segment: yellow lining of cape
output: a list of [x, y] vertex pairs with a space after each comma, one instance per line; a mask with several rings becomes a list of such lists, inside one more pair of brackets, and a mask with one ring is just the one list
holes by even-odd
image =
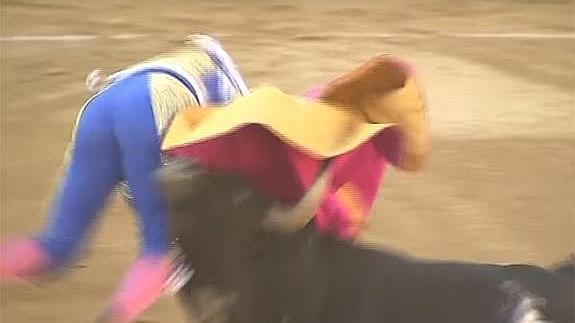
[[327, 158], [347, 152], [357, 147], [383, 129], [393, 125], [393, 123], [368, 123], [362, 120], [349, 108], [342, 108], [301, 98], [297, 98], [286, 94], [274, 87], [263, 87], [253, 91], [250, 95], [238, 99], [226, 107], [214, 108], [207, 108], [195, 107], [182, 110], [174, 119], [163, 141], [162, 149], [167, 150], [203, 141], [223, 135], [250, 124], [260, 124], [287, 142], [319, 158]]

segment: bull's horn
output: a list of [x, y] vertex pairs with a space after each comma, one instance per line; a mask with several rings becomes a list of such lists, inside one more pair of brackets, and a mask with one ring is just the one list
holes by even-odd
[[299, 230], [309, 223], [322, 203], [332, 178], [331, 170], [327, 169], [320, 174], [316, 181], [304, 196], [300, 200], [296, 205], [290, 206], [283, 204], [274, 204], [268, 211], [262, 221], [262, 225], [267, 229], [271, 231], [292, 232]]

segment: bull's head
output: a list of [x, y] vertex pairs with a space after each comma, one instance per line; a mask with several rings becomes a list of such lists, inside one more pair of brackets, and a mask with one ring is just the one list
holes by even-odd
[[[313, 217], [322, 200], [330, 178], [329, 172], [324, 171], [304, 196], [294, 205], [283, 205], [273, 201], [249, 187], [238, 176], [209, 173], [198, 165], [182, 159], [171, 163], [160, 171], [157, 177], [166, 196], [169, 212], [170, 224], [172, 236], [178, 239], [185, 254], [189, 256], [198, 276], [202, 276], [212, 283], [221, 284], [237, 282], [236, 268], [245, 268], [246, 261], [257, 262], [259, 255], [265, 254], [271, 245], [280, 240], [284, 241], [308, 224]], [[273, 249], [278, 250], [277, 242]]]

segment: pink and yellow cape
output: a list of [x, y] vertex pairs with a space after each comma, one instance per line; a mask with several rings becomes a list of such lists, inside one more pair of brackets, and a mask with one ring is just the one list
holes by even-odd
[[420, 89], [412, 69], [402, 61], [387, 54], [373, 59], [356, 70], [327, 84], [316, 101], [288, 95], [273, 87], [263, 87], [223, 108], [188, 108], [175, 117], [163, 141], [163, 149], [168, 156], [194, 159], [212, 171], [239, 174], [256, 189], [279, 201], [290, 203], [297, 201], [312, 184], [323, 165], [329, 160], [333, 173], [333, 182], [323, 204], [316, 214], [315, 222], [319, 229], [346, 238], [355, 236], [367, 220], [382, 179], [387, 161], [408, 172], [422, 169], [429, 147], [425, 111]]

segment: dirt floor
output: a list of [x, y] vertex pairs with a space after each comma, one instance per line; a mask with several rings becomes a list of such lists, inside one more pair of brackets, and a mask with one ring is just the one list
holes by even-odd
[[[365, 240], [425, 257], [498, 262], [524, 262], [548, 265], [563, 259], [575, 250], [575, 11], [573, 0], [497, 0], [469, 1], [433, 0], [279, 1], [143, 0], [137, 1], [1, 0], [0, 104], [1, 158], [1, 198], [0, 219], [2, 239], [15, 234], [30, 233], [42, 227], [52, 191], [58, 182], [58, 171], [76, 113], [88, 95], [83, 86], [84, 76], [96, 66], [112, 71], [178, 45], [186, 34], [198, 31], [217, 34], [236, 59], [252, 86], [271, 82], [296, 95], [312, 85], [340, 74], [379, 52], [391, 52], [408, 58], [418, 66], [427, 93], [434, 147], [428, 169], [418, 177], [390, 170]], [[121, 202], [113, 200], [87, 254], [66, 277], [33, 285], [1, 286], [0, 321], [8, 323], [51, 322], [91, 322], [103, 308], [137, 250], [135, 218]], [[173, 298], [165, 298], [148, 311], [139, 322], [184, 322], [182, 311]], [[99, 35], [97, 39], [64, 39], [53, 41], [13, 36], [64, 35], [74, 34]], [[141, 34], [139, 38], [117, 38], [117, 34]], [[530, 33], [532, 38], [518, 38], [516, 33]]]

